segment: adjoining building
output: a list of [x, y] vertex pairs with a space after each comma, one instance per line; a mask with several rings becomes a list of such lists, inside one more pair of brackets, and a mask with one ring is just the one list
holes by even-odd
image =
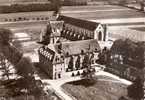
[[97, 40], [95, 39], [91, 39], [89, 40], [73, 41], [58, 43], [54, 44], [50, 44], [42, 47], [38, 49], [39, 55], [39, 59], [41, 66], [41, 68], [49, 75], [51, 79], [55, 79], [63, 77], [64, 73], [69, 70], [76, 70], [81, 69], [85, 66], [82, 66], [83, 60], [84, 60], [86, 55], [89, 57], [90, 63], [95, 64], [97, 60], [97, 57], [96, 57], [98, 53], [96, 52], [100, 51], [100, 47]]
[[48, 78], [54, 79], [61, 78], [62, 72], [63, 74], [65, 70], [64, 67], [64, 61], [62, 56], [56, 51], [55, 52], [55, 47], [53, 51], [51, 47], [51, 49], [49, 48], [47, 47], [49, 46], [41, 46], [43, 47], [39, 48], [38, 52], [39, 56], [39, 62], [41, 66], [40, 66], [43, 71], [50, 77]]
[[69, 40], [74, 40], [72, 41], [80, 40], [95, 39], [97, 39], [99, 41], [106, 41], [107, 39], [107, 26], [105, 25], [100, 24], [102, 23], [90, 22], [92, 21], [83, 20], [79, 19], [66, 16], [60, 15], [57, 20], [61, 21], [65, 21], [64, 22], [63, 28], [61, 36], [67, 38]]
[[50, 21], [48, 22], [46, 30], [45, 29], [43, 33], [42, 33], [40, 37], [41, 37], [40, 41], [47, 42], [44, 44], [55, 43], [59, 41], [63, 38], [63, 39], [71, 41], [86, 40], [93, 39], [97, 39], [100, 44], [100, 42], [102, 43], [106, 43], [104, 42], [108, 41], [108, 36], [107, 27], [104, 23], [103, 25], [100, 23], [93, 22], [79, 19], [74, 18], [61, 15], [56, 19], [58, 20]]

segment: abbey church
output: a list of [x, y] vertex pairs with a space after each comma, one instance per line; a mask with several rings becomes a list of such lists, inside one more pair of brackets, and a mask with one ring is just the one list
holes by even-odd
[[95, 64], [97, 62], [98, 58], [98, 54], [101, 50], [101, 48], [99, 44], [99, 41], [103, 42], [107, 41], [107, 26], [100, 23], [97, 23], [93, 22], [74, 18], [60, 15], [57, 19], [58, 20], [50, 21], [48, 23], [46, 29], [41, 35], [42, 41], [43, 46], [39, 48], [38, 52], [39, 54], [39, 60], [43, 70], [49, 75], [51, 79], [55, 79], [62, 78], [64, 74], [68, 71], [73, 71], [83, 69], [84, 67], [83, 63], [85, 59], [89, 59], [88, 60], [91, 64]]

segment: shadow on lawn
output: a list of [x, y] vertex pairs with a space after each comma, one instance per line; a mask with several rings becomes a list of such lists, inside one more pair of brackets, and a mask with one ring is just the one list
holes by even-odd
[[97, 78], [93, 78], [89, 79], [84, 79], [76, 81], [66, 83], [68, 84], [77, 85], [81, 85], [87, 87], [89, 87], [95, 85], [96, 81], [97, 83]]

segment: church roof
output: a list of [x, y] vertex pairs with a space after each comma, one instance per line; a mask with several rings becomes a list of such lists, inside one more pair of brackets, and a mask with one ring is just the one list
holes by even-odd
[[[73, 55], [80, 54], [83, 50], [84, 53], [89, 52], [93, 52], [97, 50], [98, 52], [100, 49], [100, 47], [97, 40], [96, 39], [92, 39], [90, 40], [86, 40], [76, 41], [62, 42], [61, 45], [61, 50], [63, 55], [66, 56], [68, 55], [66, 54]], [[54, 47], [58, 49], [55, 50], [60, 50], [58, 48], [58, 44]]]
[[82, 28], [87, 29], [91, 31], [94, 31], [100, 23], [98, 23], [90, 21], [79, 19], [66, 16], [60, 15], [57, 20], [63, 20], [65, 24], [66, 23]]
[[[40, 52], [43, 51], [42, 54], [43, 55], [47, 57], [47, 55], [49, 59], [50, 56], [48, 55], [52, 55], [52, 60], [51, 60], [53, 64], [60, 63], [64, 62], [63, 61], [63, 58], [61, 57], [67, 56], [81, 54], [83, 50], [84, 53], [98, 51], [100, 50], [100, 47], [97, 40], [95, 39], [90, 39], [92, 40], [87, 40], [75, 41], [71, 41], [65, 42], [54, 44], [49, 44], [48, 46], [42, 47], [41, 48], [41, 49], [39, 49]], [[41, 50], [42, 48], [44, 50]]]

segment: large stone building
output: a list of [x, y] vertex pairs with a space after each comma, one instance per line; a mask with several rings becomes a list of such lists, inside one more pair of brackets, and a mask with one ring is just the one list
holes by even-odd
[[[91, 64], [92, 64], [96, 63], [97, 59], [97, 57], [96, 57], [98, 53], [96, 52], [100, 51], [100, 47], [97, 40], [95, 39], [91, 39], [89, 40], [74, 41], [64, 42], [60, 43], [52, 44], [47, 45], [40, 48], [39, 49], [39, 59], [41, 66], [41, 68], [49, 75], [51, 79], [55, 79], [63, 77], [64, 73], [67, 71], [71, 70], [71, 71], [75, 70], [82, 69], [84, 68], [83, 64], [83, 60], [84, 60], [86, 56], [88, 56]], [[79, 66], [78, 64], [79, 62]]]
[[107, 30], [106, 26], [99, 23], [92, 22], [84, 20], [77, 19], [69, 17], [63, 16], [62, 15], [58, 17], [57, 21], [49, 21], [47, 25], [47, 27], [41, 35], [42, 39], [41, 38], [41, 42], [44, 46], [39, 49], [39, 59], [42, 69], [51, 77], [49, 78], [55, 79], [63, 77], [63, 76], [66, 71], [70, 71], [77, 70], [85, 68], [85, 66], [84, 62], [87, 61], [90, 65], [96, 63], [98, 59], [98, 51], [100, 51], [101, 50], [99, 42], [106, 42], [107, 40]]

